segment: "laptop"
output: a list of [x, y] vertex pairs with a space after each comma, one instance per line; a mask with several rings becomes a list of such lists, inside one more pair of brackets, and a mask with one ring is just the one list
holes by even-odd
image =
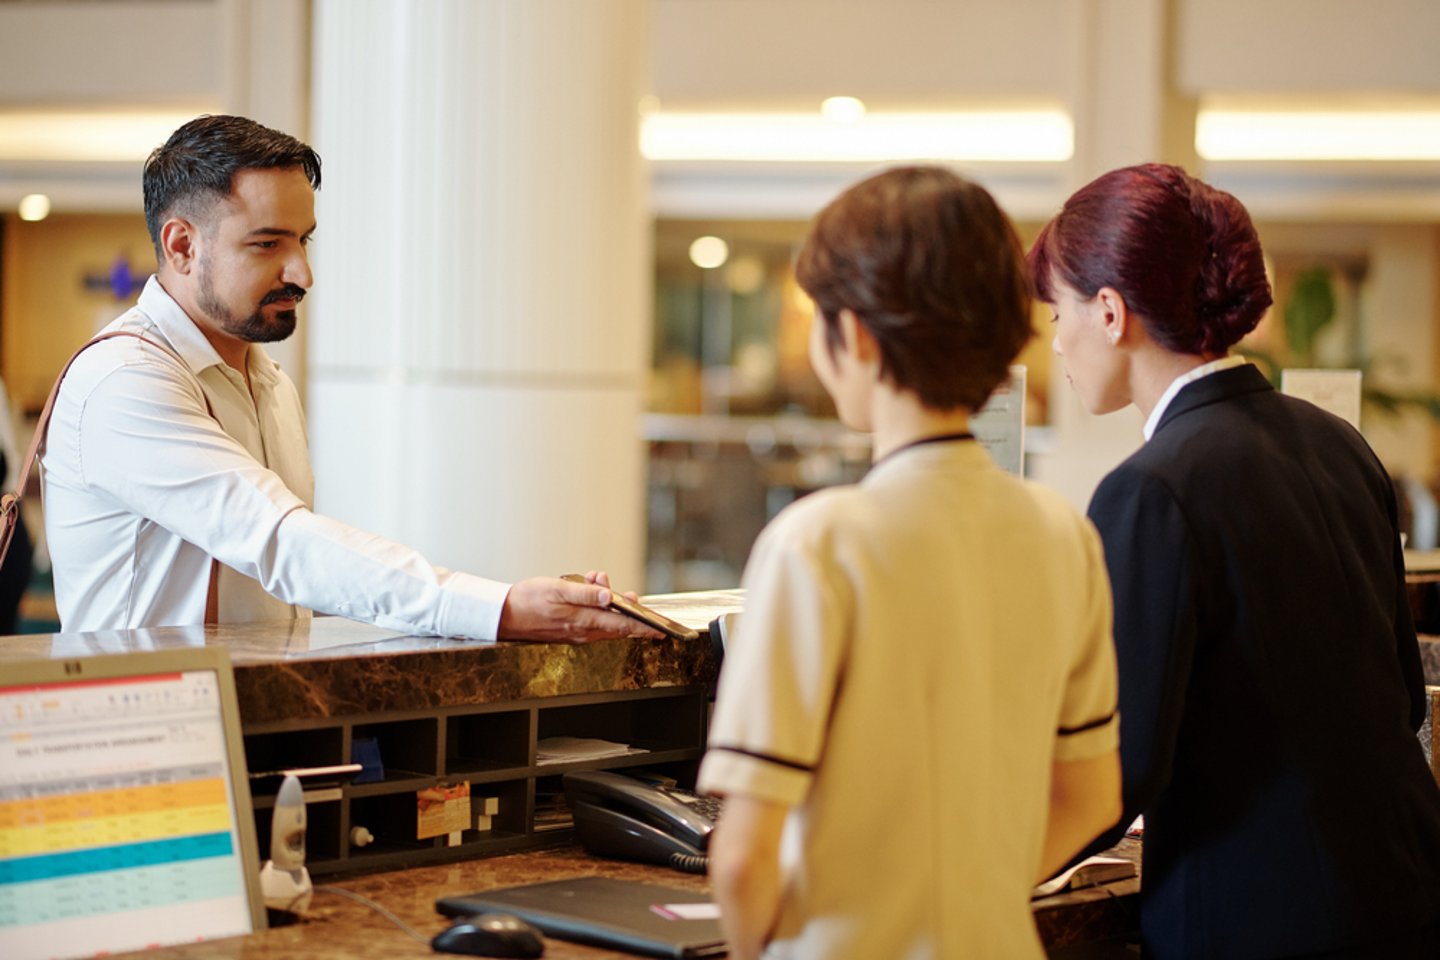
[[517, 915], [556, 939], [616, 949], [645, 956], [676, 958], [722, 957], [728, 952], [710, 896], [691, 891], [646, 883], [593, 876], [576, 878], [490, 890], [438, 899], [435, 908], [445, 916], [457, 917], [489, 912], [502, 912]]
[[233, 676], [227, 651], [221, 646], [0, 663], [0, 956], [12, 960], [85, 957], [249, 934], [266, 928], [258, 877], [258, 855]]

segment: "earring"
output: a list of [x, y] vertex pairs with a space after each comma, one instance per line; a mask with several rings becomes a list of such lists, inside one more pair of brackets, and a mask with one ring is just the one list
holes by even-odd
[[1110, 331], [1107, 335], [1108, 343], [1112, 346], [1117, 345], [1119, 336], [1117, 331]]

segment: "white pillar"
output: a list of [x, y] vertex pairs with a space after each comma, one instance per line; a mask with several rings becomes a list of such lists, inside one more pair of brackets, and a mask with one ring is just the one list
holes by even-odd
[[[1400, 394], [1423, 395], [1434, 391], [1434, 360], [1436, 353], [1436, 318], [1440, 311], [1440, 290], [1434, 265], [1440, 262], [1440, 237], [1430, 224], [1392, 224], [1375, 227], [1368, 253], [1370, 272], [1363, 286], [1362, 323], [1363, 336], [1362, 355], [1374, 363], [1366, 383]], [[1426, 413], [1412, 405], [1391, 416], [1369, 405], [1362, 412], [1361, 426], [1366, 437], [1390, 473], [1424, 480], [1434, 475], [1433, 421]]]
[[602, 568], [626, 590], [641, 587], [645, 456], [638, 428], [649, 352], [648, 241], [644, 163], [638, 151], [638, 108], [648, 84], [646, 2], [631, 0], [316, 0], [312, 139], [324, 162], [312, 263], [318, 279], [310, 303], [308, 404], [319, 510], [419, 548], [435, 563], [501, 579]]
[[[309, 3], [296, 0], [219, 0], [222, 111], [243, 116], [303, 140], [309, 140]], [[303, 393], [306, 386], [304, 356], [306, 328], [301, 326], [292, 338], [266, 345], [267, 353], [281, 365]]]
[[[1198, 172], [1193, 140], [1195, 105], [1173, 86], [1175, 0], [1079, 0], [1067, 8], [1067, 34], [1075, 39], [1070, 105], [1076, 132], [1076, 152], [1070, 167], [1070, 190], [1076, 190], [1108, 170], [1149, 161], [1176, 163], [1194, 173]], [[1142, 444], [1143, 419], [1133, 406], [1105, 416], [1087, 414], [1064, 376], [1063, 363], [1052, 363], [1050, 406], [1056, 442], [1051, 453], [1031, 459], [1031, 476], [1063, 492], [1077, 507], [1084, 509], [1101, 479]]]

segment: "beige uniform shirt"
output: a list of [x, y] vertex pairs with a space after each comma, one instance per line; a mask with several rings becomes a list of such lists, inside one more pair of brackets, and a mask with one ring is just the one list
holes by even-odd
[[770, 957], [825, 958], [1042, 957], [1028, 902], [1045, 834], [1052, 761], [1099, 756], [1117, 746], [1116, 681], [1108, 582], [1098, 538], [1086, 520], [1054, 493], [1001, 472], [977, 443], [965, 441], [914, 445], [877, 464], [860, 485], [815, 493], [784, 510], [759, 538], [745, 571], [746, 609], [727, 648], [700, 786], [705, 791], [743, 794], [793, 806], [786, 836], [785, 891]]

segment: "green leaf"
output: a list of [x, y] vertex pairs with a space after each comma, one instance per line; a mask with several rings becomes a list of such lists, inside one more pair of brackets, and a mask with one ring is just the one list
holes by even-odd
[[1284, 322], [1288, 345], [1301, 365], [1308, 366], [1313, 365], [1313, 344], [1318, 333], [1334, 320], [1336, 306], [1334, 291], [1330, 271], [1322, 266], [1303, 271], [1297, 278], [1284, 311]]

